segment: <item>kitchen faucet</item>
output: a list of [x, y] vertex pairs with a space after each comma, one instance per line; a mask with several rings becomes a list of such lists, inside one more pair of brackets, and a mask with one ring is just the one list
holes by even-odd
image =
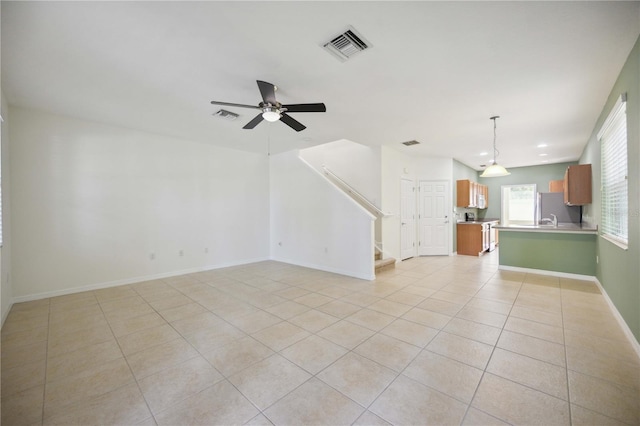
[[557, 216], [554, 214], [550, 214], [551, 217], [552, 215], [552, 219], [548, 218], [542, 218], [540, 221], [541, 223], [546, 221], [552, 223], [554, 227], [557, 227], [558, 225]]

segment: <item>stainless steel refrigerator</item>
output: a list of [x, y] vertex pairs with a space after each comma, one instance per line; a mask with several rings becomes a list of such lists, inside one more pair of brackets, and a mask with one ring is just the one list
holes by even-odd
[[536, 219], [537, 217], [538, 224], [542, 218], [551, 218], [551, 213], [557, 216], [558, 223], [581, 223], [581, 206], [568, 206], [564, 204], [564, 194], [561, 192], [554, 192], [552, 193], [538, 193], [537, 214]]

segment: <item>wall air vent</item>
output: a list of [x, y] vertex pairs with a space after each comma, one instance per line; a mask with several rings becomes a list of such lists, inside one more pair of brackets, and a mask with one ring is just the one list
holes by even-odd
[[226, 120], [231, 121], [232, 121], [239, 117], [239, 115], [229, 111], [222, 109], [220, 109], [220, 110], [213, 114], [213, 115]]
[[421, 143], [415, 140], [410, 140], [412, 141], [402, 142], [402, 144], [406, 146], [410, 146], [419, 144]]
[[371, 44], [360, 35], [356, 31], [353, 27], [349, 27], [346, 31], [336, 36], [330, 41], [323, 44], [323, 47], [331, 53], [338, 59], [343, 62], [360, 52], [371, 47]]

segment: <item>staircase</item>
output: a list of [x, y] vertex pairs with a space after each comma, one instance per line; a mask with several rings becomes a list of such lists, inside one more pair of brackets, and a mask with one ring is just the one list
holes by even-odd
[[395, 267], [395, 259], [391, 257], [382, 260], [382, 254], [377, 248], [375, 251], [375, 273], [377, 273], [396, 268]]
[[[343, 191], [364, 208], [378, 219], [394, 216], [390, 213], [386, 213], [380, 209], [354, 188], [330, 170], [325, 165], [321, 165], [325, 176], [341, 190]], [[374, 273], [376, 274], [387, 270], [394, 269], [396, 260], [392, 257], [382, 258], [382, 243], [377, 241], [374, 245], [375, 250], [374, 263]]]

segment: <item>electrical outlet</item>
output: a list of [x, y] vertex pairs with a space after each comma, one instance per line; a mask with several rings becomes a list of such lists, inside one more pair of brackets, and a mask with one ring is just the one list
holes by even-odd
[[179, 250], [179, 253], [178, 253], [180, 257], [184, 256], [184, 252], [183, 250]]
[[151, 252], [149, 256], [150, 260], [155, 260], [155, 253]]
[[205, 254], [209, 252], [209, 250], [207, 246], [206, 248], [205, 246], [204, 251]]
[[596, 263], [599, 264], [599, 257], [597, 254], [596, 259]]
[[324, 249], [325, 254], [328, 253], [328, 249], [326, 246]]

